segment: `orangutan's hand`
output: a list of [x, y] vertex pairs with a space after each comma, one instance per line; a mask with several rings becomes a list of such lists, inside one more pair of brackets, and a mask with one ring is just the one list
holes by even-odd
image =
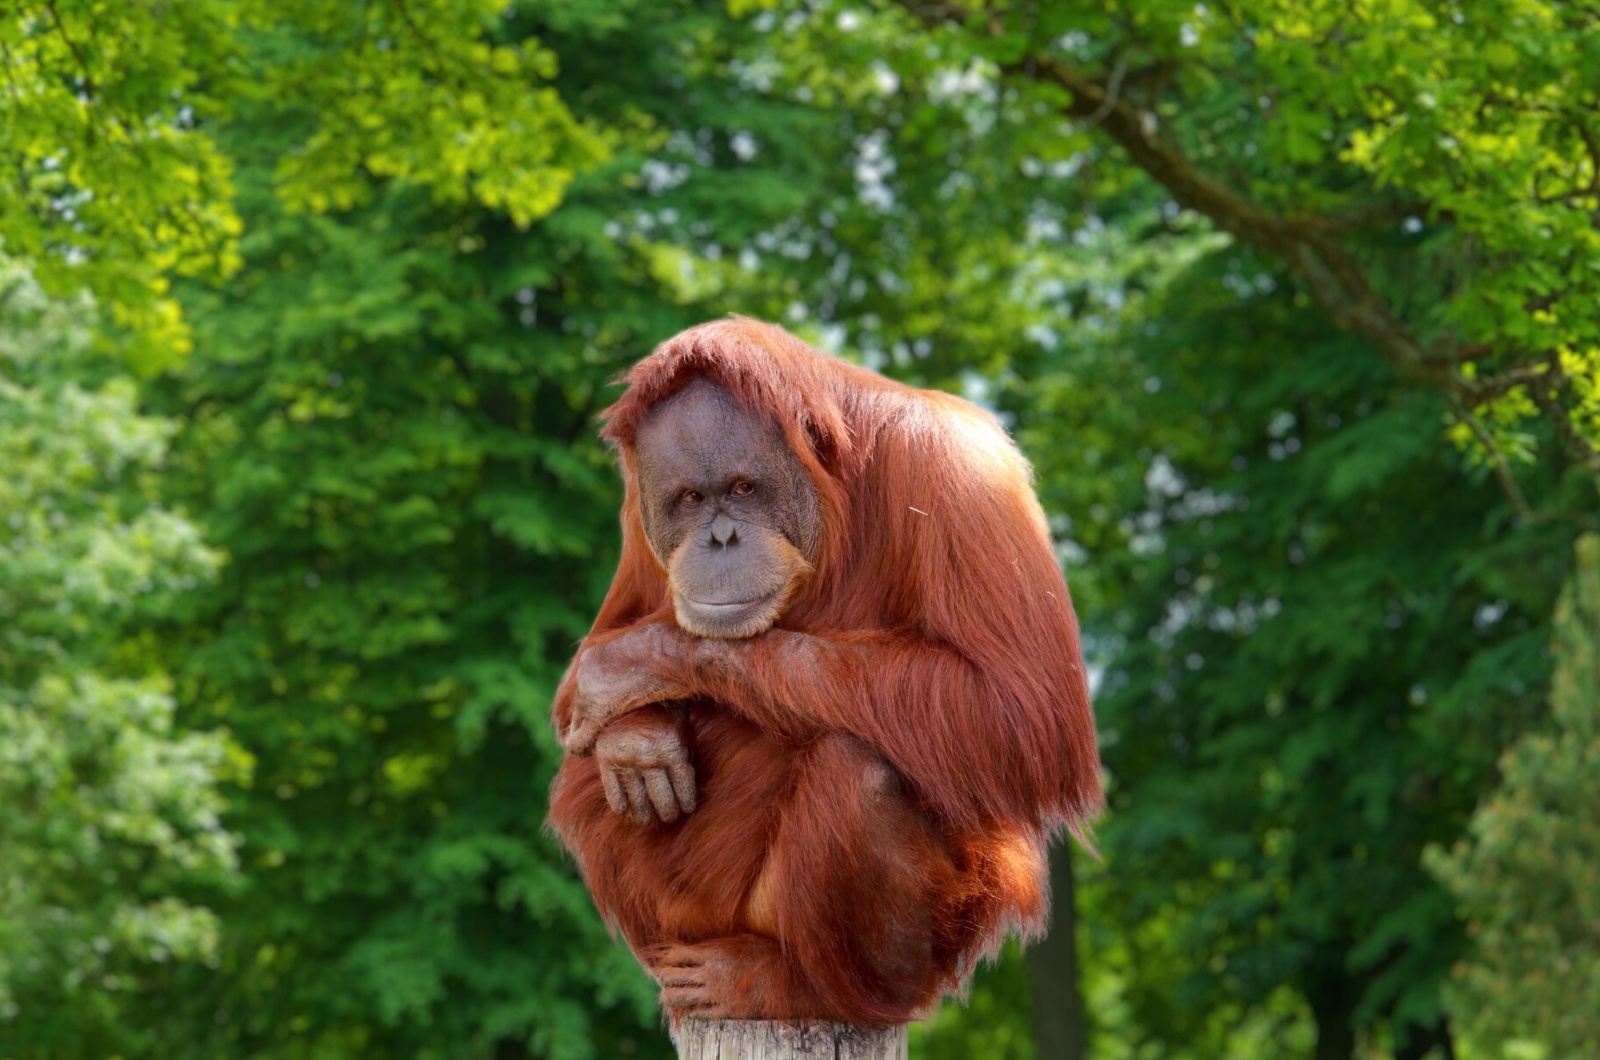
[[643, 826], [657, 819], [668, 824], [696, 809], [695, 775], [689, 756], [687, 705], [653, 706], [635, 711], [613, 721], [601, 731], [593, 747], [607, 803], [614, 814], [626, 813], [634, 823]]

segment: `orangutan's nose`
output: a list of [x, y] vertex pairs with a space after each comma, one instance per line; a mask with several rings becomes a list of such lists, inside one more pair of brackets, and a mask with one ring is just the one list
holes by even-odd
[[718, 515], [710, 525], [710, 541], [711, 545], [724, 548], [738, 543], [737, 523], [726, 515]]

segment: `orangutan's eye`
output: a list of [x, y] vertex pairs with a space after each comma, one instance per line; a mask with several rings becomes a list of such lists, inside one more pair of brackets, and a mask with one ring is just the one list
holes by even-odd
[[682, 500], [685, 505], [696, 505], [704, 499], [703, 495], [697, 491], [689, 490], [682, 495]]
[[752, 494], [755, 490], [755, 485], [747, 481], [737, 481], [731, 488], [731, 495], [738, 497], [743, 497]]

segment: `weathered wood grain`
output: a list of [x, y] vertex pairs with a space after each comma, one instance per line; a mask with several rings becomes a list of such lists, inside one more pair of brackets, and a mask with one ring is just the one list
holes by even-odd
[[770, 1021], [740, 1020], [719, 1021], [685, 1019], [674, 1035], [680, 1060], [870, 1060], [906, 1060], [908, 1053], [908, 1027], [859, 1028], [837, 1023], [789, 1023]]

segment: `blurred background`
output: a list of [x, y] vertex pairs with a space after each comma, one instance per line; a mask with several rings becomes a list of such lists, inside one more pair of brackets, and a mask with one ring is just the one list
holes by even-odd
[[614, 570], [620, 483], [593, 424], [619, 371], [681, 328], [734, 311], [765, 318], [896, 378], [962, 394], [998, 411], [1033, 464], [1092, 653], [1110, 801], [1095, 858], [1058, 849], [1051, 938], [980, 971], [970, 998], [913, 1030], [917, 1058], [1562, 1058], [1600, 1055], [1600, 547], [1585, 534], [1600, 522], [1600, 7], [1567, 0], [190, 0], [13, 0], [0, 10], [0, 1058], [666, 1058], [652, 986], [606, 929], [541, 822], [559, 751], [546, 721], [552, 693]]

